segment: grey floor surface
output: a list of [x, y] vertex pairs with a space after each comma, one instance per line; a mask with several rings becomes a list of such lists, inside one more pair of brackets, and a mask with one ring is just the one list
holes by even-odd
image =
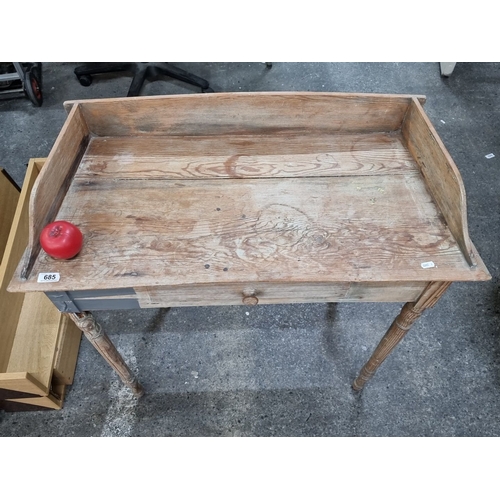
[[[398, 312], [402, 304], [324, 304], [187, 308], [99, 313], [95, 314], [146, 388], [146, 395], [137, 402], [87, 341], [82, 340], [74, 382], [60, 411], [13, 413], [0, 412], [0, 436], [498, 436], [500, 432], [500, 300], [499, 296], [500, 230], [500, 63], [458, 63], [450, 79], [441, 78], [438, 63], [274, 63], [270, 70], [262, 63], [177, 63], [181, 67], [208, 79], [214, 91], [320, 91], [426, 94], [425, 109], [461, 172], [467, 195], [470, 236], [493, 277], [488, 283], [455, 283], [436, 306], [425, 313], [359, 396], [352, 392], [350, 383]], [[95, 78], [91, 87], [80, 86], [73, 73], [77, 63], [45, 63], [43, 71], [44, 106], [36, 108], [25, 98], [0, 102], [0, 164], [21, 185], [29, 157], [47, 157], [65, 119], [64, 100], [126, 96], [131, 75]], [[143, 86], [143, 95], [198, 92], [189, 85], [162, 78]]]

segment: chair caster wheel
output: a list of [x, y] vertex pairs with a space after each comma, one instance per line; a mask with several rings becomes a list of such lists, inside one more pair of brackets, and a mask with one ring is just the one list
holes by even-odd
[[93, 80], [91, 75], [80, 75], [82, 76], [77, 76], [78, 80], [81, 85], [86, 87], [90, 86]]
[[36, 107], [40, 107], [43, 102], [43, 97], [41, 89], [41, 84], [40, 82], [39, 71], [35, 68], [26, 72], [25, 76], [24, 85], [24, 89], [25, 93], [30, 100]]

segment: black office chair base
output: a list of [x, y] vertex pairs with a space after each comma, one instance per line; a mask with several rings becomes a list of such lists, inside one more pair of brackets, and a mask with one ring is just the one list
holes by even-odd
[[184, 82], [200, 88], [202, 92], [213, 92], [209, 85], [208, 81], [179, 68], [168, 63], [93, 63], [76, 67], [74, 72], [82, 86], [90, 86], [92, 82], [92, 75], [108, 73], [127, 72], [133, 72], [134, 76], [128, 92], [127, 97], [138, 96], [146, 79], [152, 79], [161, 76], [167, 76]]

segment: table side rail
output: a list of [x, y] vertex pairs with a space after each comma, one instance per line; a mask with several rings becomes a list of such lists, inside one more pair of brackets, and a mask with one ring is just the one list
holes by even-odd
[[475, 267], [479, 264], [469, 237], [467, 221], [466, 196], [462, 179], [458, 169], [449, 153], [445, 147], [417, 99], [413, 99], [408, 112], [403, 122], [402, 131], [406, 145], [418, 165], [434, 200], [442, 214], [453, 236], [457, 242], [469, 266]]
[[63, 127], [47, 159], [46, 164], [35, 182], [31, 192], [29, 208], [29, 235], [28, 246], [22, 258], [15, 276], [24, 279], [28, 277], [41, 249], [39, 238], [41, 231], [46, 225], [54, 220], [57, 214], [90, 140], [90, 135], [78, 105], [74, 107], [69, 114]]
[[[186, 135], [190, 136], [253, 133], [285, 133], [299, 130], [305, 133], [322, 130], [332, 132], [361, 132], [394, 131], [399, 129], [413, 96], [408, 95], [338, 93], [304, 92], [242, 92], [236, 93], [225, 93], [165, 96], [68, 101], [65, 106], [79, 105], [91, 134], [98, 136], [173, 135]], [[417, 96], [422, 102], [426, 97]]]

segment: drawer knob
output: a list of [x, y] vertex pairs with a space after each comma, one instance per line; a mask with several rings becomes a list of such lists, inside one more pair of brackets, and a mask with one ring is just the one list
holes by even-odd
[[254, 306], [258, 304], [258, 298], [254, 295], [250, 295], [252, 296], [244, 296], [242, 300], [243, 304], [249, 306]]

